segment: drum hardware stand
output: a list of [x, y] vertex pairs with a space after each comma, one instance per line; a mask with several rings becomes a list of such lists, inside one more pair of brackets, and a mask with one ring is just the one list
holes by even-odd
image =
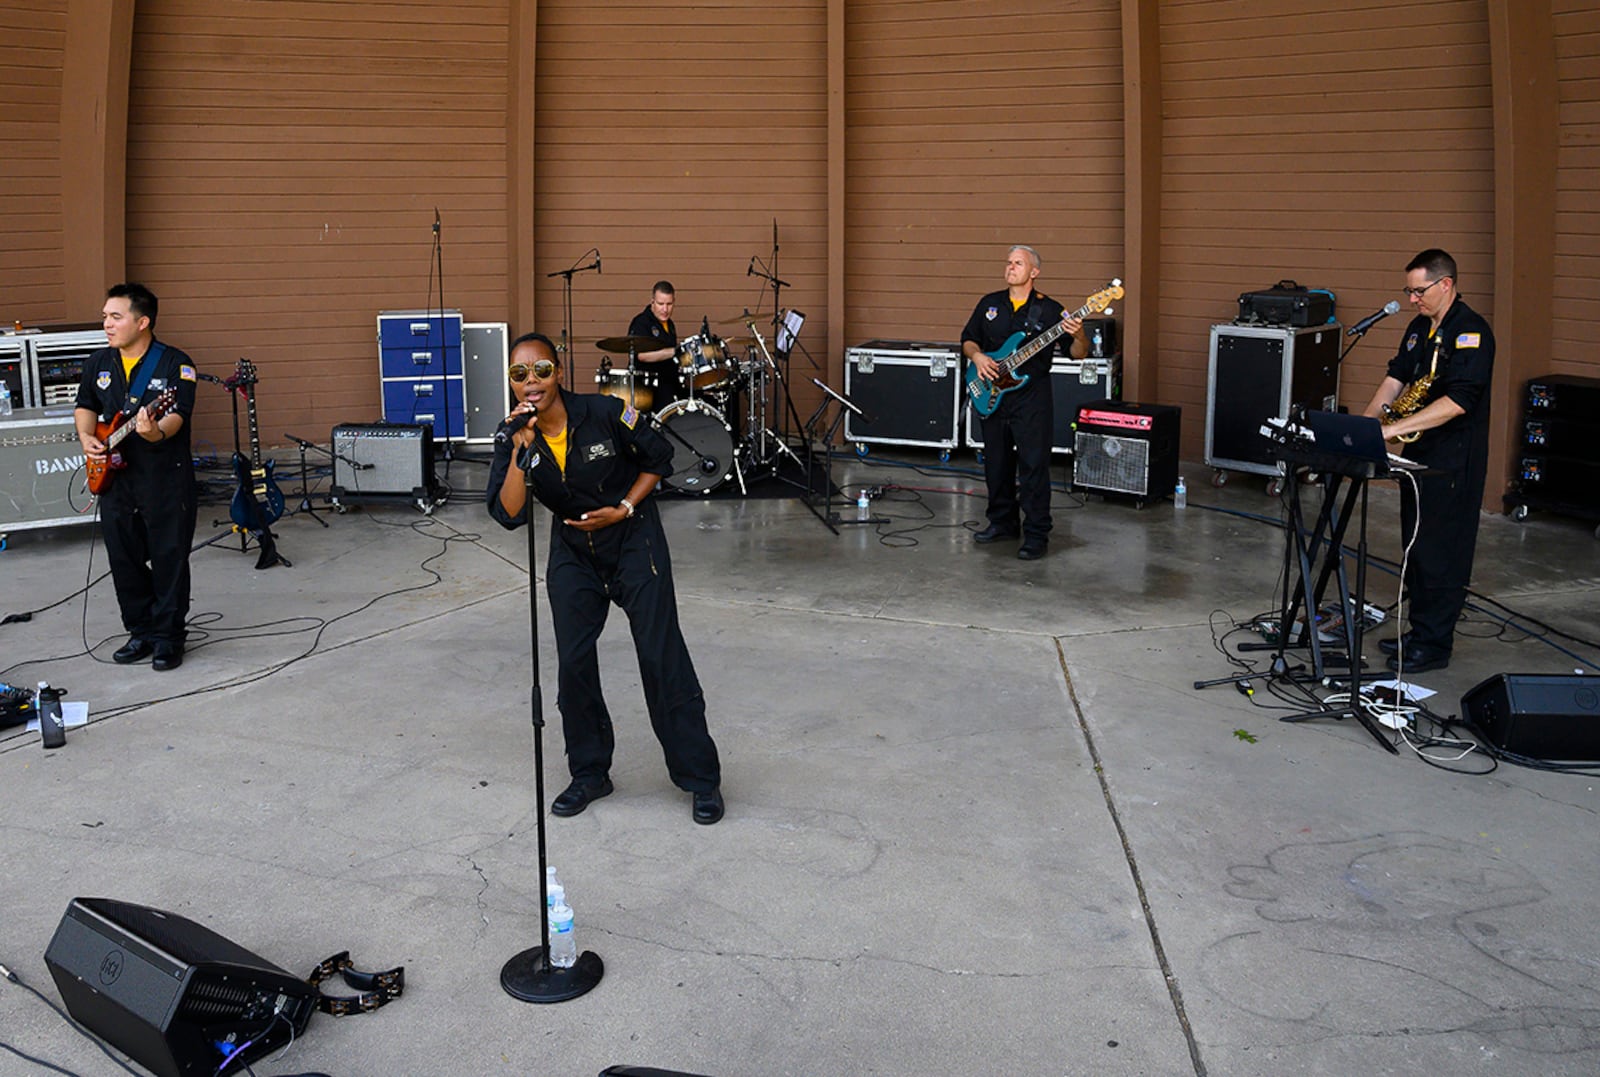
[[301, 488], [301, 499], [291, 515], [309, 514], [314, 520], [326, 528], [330, 525], [320, 517], [311, 499], [308, 477], [307, 450], [311, 449], [325, 454], [331, 459], [336, 459], [335, 454], [330, 450], [291, 434], [284, 435], [297, 445], [299, 450], [299, 468]]
[[[782, 398], [788, 414], [794, 417], [796, 429], [801, 426], [795, 413], [792, 397], [788, 390], [787, 379], [769, 350], [753, 319], [747, 321], [766, 368], [772, 370], [778, 382], [778, 393]], [[809, 491], [810, 479], [810, 467], [807, 461], [802, 460], [787, 443], [786, 436], [778, 433], [765, 425], [765, 415], [763, 414], [760, 432], [764, 447], [766, 440], [770, 439], [777, 451], [790, 457], [796, 465], [806, 472], [806, 482], [804, 486], [793, 482], [791, 484]], [[770, 457], [761, 462], [768, 462]]]
[[575, 365], [572, 361], [570, 340], [573, 317], [572, 292], [572, 279], [575, 274], [592, 270], [602, 272], [599, 248], [589, 248], [578, 261], [593, 253], [595, 259], [587, 265], [579, 266], [575, 263], [571, 268], [545, 274], [547, 278], [561, 277], [563, 281], [563, 323], [560, 342], [557, 348], [558, 358], [562, 358], [566, 366], [568, 390], [576, 392], [575, 377]]
[[594, 951], [584, 950], [570, 968], [555, 967], [549, 960], [549, 939], [546, 834], [543, 739], [544, 722], [540, 666], [541, 657], [538, 627], [536, 529], [533, 523], [535, 500], [532, 467], [525, 474], [525, 524], [527, 531], [532, 680], [531, 695], [531, 717], [533, 729], [539, 904], [536, 914], [540, 923], [540, 943], [514, 955], [501, 967], [500, 982], [504, 991], [518, 1000], [536, 1003], [555, 1003], [577, 998], [596, 988], [604, 976], [604, 963]]

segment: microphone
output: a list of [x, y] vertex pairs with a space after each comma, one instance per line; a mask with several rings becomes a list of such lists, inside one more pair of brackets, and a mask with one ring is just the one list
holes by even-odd
[[1360, 336], [1365, 334], [1373, 325], [1387, 317], [1398, 312], [1401, 306], [1399, 301], [1391, 300], [1380, 310], [1360, 320], [1347, 331], [1347, 336]]
[[747, 268], [747, 277], [754, 274], [754, 265], [755, 259], [753, 255]]
[[509, 443], [515, 433], [521, 430], [537, 417], [537, 409], [528, 412], [519, 414], [498, 430], [494, 436], [494, 443], [498, 445]]
[[598, 276], [603, 274], [601, 259], [599, 252], [597, 251], [594, 265]]
[[702, 337], [705, 339], [710, 339], [712, 335], [709, 328], [708, 316], [703, 315], [702, 326]]
[[441, 221], [438, 209], [436, 206], [435, 213], [435, 220], [432, 226], [432, 234], [437, 237], [440, 233], [441, 227]]

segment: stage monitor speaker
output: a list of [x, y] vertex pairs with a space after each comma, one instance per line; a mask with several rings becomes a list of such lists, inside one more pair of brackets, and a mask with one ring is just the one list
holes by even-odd
[[332, 428], [331, 443], [334, 459], [334, 474], [330, 495], [335, 502], [368, 499], [404, 499], [429, 504], [433, 501], [437, 485], [434, 469], [433, 427], [429, 424], [345, 424]]
[[1600, 675], [1501, 674], [1480, 682], [1461, 698], [1462, 716], [1486, 742], [1504, 751], [1541, 760], [1583, 762], [1600, 761]]
[[1076, 423], [1073, 486], [1093, 491], [1133, 496], [1140, 507], [1148, 500], [1158, 500], [1171, 492], [1177, 483], [1181, 408], [1107, 400], [1080, 405]]
[[201, 925], [171, 913], [111, 899], [79, 897], [70, 903], [45, 953], [45, 961], [72, 1018], [160, 1077], [198, 1077], [233, 1072], [301, 1036], [316, 1006], [317, 992], [313, 986]]

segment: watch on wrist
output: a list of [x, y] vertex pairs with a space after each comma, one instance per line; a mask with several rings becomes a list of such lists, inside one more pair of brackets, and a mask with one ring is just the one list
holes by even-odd
[[635, 504], [625, 496], [619, 501], [619, 506], [625, 510], [626, 516], [631, 518], [635, 512]]

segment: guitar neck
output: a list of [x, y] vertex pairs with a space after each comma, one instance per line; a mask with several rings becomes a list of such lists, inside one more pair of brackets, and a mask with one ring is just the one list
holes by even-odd
[[[1008, 373], [1013, 372], [1024, 363], [1055, 342], [1068, 331], [1064, 320], [1057, 323], [1020, 347], [1003, 362], [1003, 369]], [[1080, 319], [1092, 311], [1089, 304], [1085, 304], [1070, 314], [1069, 318]]]

